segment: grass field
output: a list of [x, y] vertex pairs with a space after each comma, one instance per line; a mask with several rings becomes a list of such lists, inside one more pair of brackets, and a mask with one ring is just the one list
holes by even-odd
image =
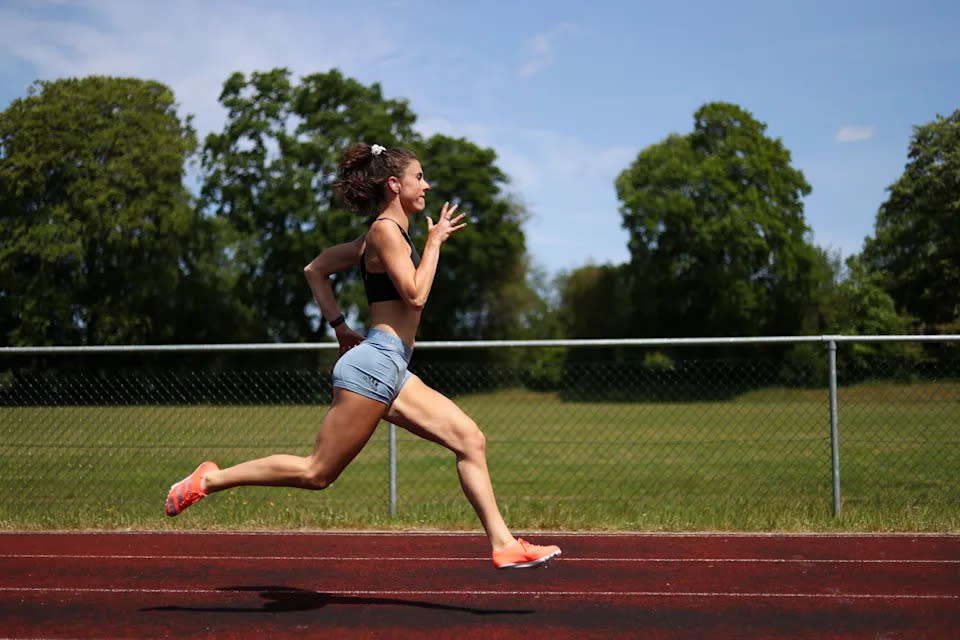
[[[863, 384], [839, 390], [842, 517], [832, 515], [829, 403], [826, 390], [765, 389], [720, 402], [686, 403], [576, 403], [560, 401], [554, 394], [516, 390], [455, 398], [487, 434], [489, 463], [500, 506], [513, 529], [640, 530], [960, 530], [960, 383]], [[0, 477], [5, 497], [0, 503], [0, 527], [7, 529], [116, 528], [414, 528], [479, 529], [479, 525], [460, 490], [450, 452], [398, 430], [398, 497], [396, 518], [388, 514], [388, 450], [385, 424], [335, 485], [323, 492], [248, 487], [214, 495], [175, 520], [164, 517], [162, 504], [168, 486], [208, 458], [225, 465], [277, 452], [307, 455], [327, 406], [276, 406], [0, 407]]]

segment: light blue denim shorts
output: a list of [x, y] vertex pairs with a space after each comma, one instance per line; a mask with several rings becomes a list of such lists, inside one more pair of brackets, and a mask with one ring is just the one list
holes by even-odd
[[399, 394], [403, 386], [412, 376], [407, 367], [414, 349], [397, 336], [381, 330], [371, 329], [367, 335], [366, 339], [340, 357], [333, 369], [333, 387], [345, 389], [383, 403], [389, 406]]

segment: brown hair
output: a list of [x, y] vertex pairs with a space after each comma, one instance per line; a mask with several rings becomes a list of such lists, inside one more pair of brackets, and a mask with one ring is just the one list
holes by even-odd
[[349, 209], [355, 213], [366, 214], [376, 213], [375, 209], [379, 206], [384, 196], [385, 185], [391, 176], [402, 177], [404, 171], [411, 162], [417, 159], [413, 152], [400, 148], [383, 149], [378, 155], [374, 155], [372, 146], [365, 143], [354, 143], [344, 149], [338, 168], [338, 177], [334, 184], [334, 188]]

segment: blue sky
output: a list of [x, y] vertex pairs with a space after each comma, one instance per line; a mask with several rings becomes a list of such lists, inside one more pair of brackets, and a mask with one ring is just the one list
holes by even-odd
[[552, 273], [594, 263], [621, 263], [629, 259], [613, 182], [644, 147], [692, 129], [693, 114], [703, 103], [720, 100], [736, 103], [767, 124], [767, 135], [781, 139], [814, 190], [803, 202], [815, 244], [849, 255], [860, 251], [888, 187], [903, 171], [912, 128], [960, 108], [960, 3], [953, 1], [835, 1], [615, 2], [404, 0], [359, 2], [225, 0], [144, 2], [132, 0], [0, 0], [0, 109], [22, 95], [33, 80], [99, 74], [152, 78], [174, 88], [181, 115], [192, 114], [200, 136], [223, 127], [224, 113], [216, 99], [223, 81], [234, 71], [251, 72], [286, 66], [297, 76], [336, 68], [366, 84], [380, 83], [387, 98], [408, 98], [421, 133], [461, 136], [498, 152], [498, 164], [512, 179], [507, 191], [528, 209], [527, 246], [536, 264]]

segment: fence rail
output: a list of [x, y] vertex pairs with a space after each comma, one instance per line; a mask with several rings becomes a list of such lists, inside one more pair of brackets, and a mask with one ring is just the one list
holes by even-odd
[[[777, 344], [828, 343], [928, 342], [939, 343], [960, 341], [960, 335], [882, 335], [862, 336], [840, 335], [811, 335], [807, 336], [728, 337], [682, 338], [563, 339], [516, 340], [421, 341], [416, 344], [418, 349], [456, 348], [461, 349], [475, 349], [533, 347], [610, 347], [625, 346], [648, 347], [668, 346], [672, 347], [695, 346]], [[113, 353], [215, 352], [289, 351], [336, 350], [338, 346], [336, 342], [304, 342], [300, 343], [234, 343], [212, 344], [132, 345], [1, 347], [0, 355], [84, 354]]]
[[[960, 529], [960, 360], [955, 349], [960, 336], [820, 336], [661, 339], [420, 342], [410, 368], [428, 383], [454, 399], [485, 431], [494, 486], [509, 521], [530, 527], [671, 528], [829, 528]], [[158, 517], [165, 487], [208, 457], [225, 465], [277, 452], [307, 454], [331, 397], [329, 370], [336, 357], [336, 343], [0, 348], [0, 482], [7, 496], [0, 504], [0, 525], [7, 528], [175, 526]], [[275, 489], [240, 489], [213, 497], [221, 504], [175, 522], [177, 526], [472, 526], [476, 521], [460, 492], [451, 454], [390, 425], [376, 435], [339, 481], [322, 495]]]

